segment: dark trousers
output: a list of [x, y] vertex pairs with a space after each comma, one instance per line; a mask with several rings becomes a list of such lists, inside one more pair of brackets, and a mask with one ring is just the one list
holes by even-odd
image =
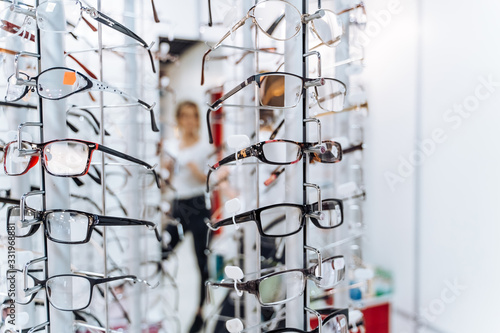
[[[179, 200], [175, 200], [173, 204], [173, 209], [172, 216], [177, 219], [179, 219], [185, 233], [190, 232], [192, 233], [194, 242], [194, 247], [201, 280], [200, 285], [200, 307], [202, 307], [205, 300], [205, 282], [208, 278], [207, 257], [205, 252], [208, 228], [205, 223], [205, 218], [210, 218], [210, 211], [206, 208], [204, 195], [192, 198]], [[172, 237], [170, 246], [173, 250], [180, 240], [177, 227], [173, 225], [168, 225], [167, 230]]]

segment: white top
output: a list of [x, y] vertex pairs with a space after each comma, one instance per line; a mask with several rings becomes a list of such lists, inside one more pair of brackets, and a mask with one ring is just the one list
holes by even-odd
[[208, 169], [208, 158], [213, 151], [213, 147], [207, 142], [201, 139], [197, 143], [192, 146], [180, 149], [179, 147], [180, 143], [179, 140], [169, 140], [166, 145], [167, 152], [175, 159], [174, 170], [172, 180], [172, 184], [176, 191], [176, 199], [185, 199], [192, 198], [197, 196], [204, 195], [206, 186], [205, 182], [200, 182], [197, 178], [196, 179], [187, 165], [189, 162], [193, 162], [198, 168], [202, 172], [206, 174]]

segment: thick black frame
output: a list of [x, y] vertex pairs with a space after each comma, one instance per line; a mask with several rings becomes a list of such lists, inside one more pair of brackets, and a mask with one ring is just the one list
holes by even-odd
[[[339, 199], [324, 199], [322, 202], [322, 210], [330, 210], [325, 205], [332, 202], [340, 206], [341, 221], [339, 224], [332, 227], [327, 227], [321, 226], [317, 219], [309, 214], [318, 211], [318, 203], [308, 204], [301, 204], [283, 203], [266, 206], [239, 214], [234, 216], [234, 222], [232, 217], [221, 220], [211, 225], [212, 228], [217, 228], [230, 225], [254, 221], [256, 224], [260, 235], [264, 237], [277, 238], [286, 237], [298, 233], [304, 227], [306, 218], [309, 217], [312, 223], [319, 229], [333, 229], [338, 227], [343, 224], [344, 217], [343, 214], [343, 202]], [[261, 212], [270, 209], [278, 207], [292, 207], [301, 209], [300, 226], [296, 231], [280, 235], [268, 235], [263, 228], [260, 216]], [[284, 220], [279, 220], [274, 223], [280, 223]]]
[[[224, 158], [210, 167], [207, 175], [206, 184], [206, 192], [209, 192], [209, 181], [211, 173], [221, 167], [222, 165], [249, 157], [255, 157], [266, 164], [277, 165], [289, 165], [297, 163], [304, 156], [304, 151], [314, 146], [318, 145], [318, 142], [315, 143], [311, 142], [298, 142], [290, 140], [277, 139], [260, 142], [246, 148], [242, 149], [234, 154], [229, 155]], [[263, 150], [263, 147], [266, 143], [283, 142], [295, 144], [301, 147], [300, 153], [295, 161], [292, 162], [280, 163], [270, 161], [265, 158]], [[342, 147], [338, 142], [327, 140], [325, 140], [320, 143], [329, 143], [336, 147], [339, 155], [335, 161], [331, 162], [323, 160], [321, 158], [322, 153], [318, 152], [309, 152], [313, 155], [314, 161], [325, 163], [339, 163], [342, 159]]]
[[[92, 301], [93, 291], [93, 287], [96, 285], [114, 281], [124, 279], [129, 279], [138, 280], [136, 275], [126, 275], [114, 277], [102, 278], [97, 278], [91, 277], [81, 274], [61, 274], [52, 276], [45, 280], [38, 279], [31, 274], [27, 273], [28, 276], [32, 278], [35, 283], [32, 288], [39, 286], [39, 288], [29, 296], [29, 301], [25, 302], [19, 302], [14, 299], [15, 303], [24, 305], [28, 304], [33, 300], [35, 296], [40, 290], [45, 288], [48, 281], [55, 278], [68, 276], [73, 277], [78, 277], [86, 279], [90, 285], [90, 292], [88, 302], [84, 307], [73, 309], [64, 309], [57, 307], [52, 303], [50, 295], [46, 292], [49, 303], [55, 308], [62, 311], [75, 311], [82, 310], [88, 307]], [[23, 270], [15, 269], [8, 269], [6, 273], [7, 280], [9, 280], [9, 274], [14, 271], [23, 273]]]
[[[60, 100], [81, 92], [84, 92], [88, 90], [103, 91], [125, 96], [125, 98], [134, 99], [145, 109], [150, 113], [152, 131], [159, 132], [154, 115], [153, 106], [135, 97], [133, 97], [118, 89], [111, 87], [107, 84], [101, 81], [89, 78], [88, 76], [76, 70], [67, 67], [57, 66], [46, 69], [35, 76], [31, 77], [27, 74], [23, 72], [19, 72], [20, 75], [25, 75], [26, 77], [25, 81], [35, 81], [35, 92], [42, 98], [50, 100]], [[56, 98], [51, 98], [41, 95], [39, 91], [38, 80], [41, 75], [54, 70], [63, 70], [74, 73], [80, 76], [85, 80], [86, 84], [85, 86], [64, 96]], [[27, 95], [29, 91], [34, 87], [26, 85], [24, 91], [18, 98], [11, 100], [7, 102], [15, 102], [20, 100]], [[13, 77], [17, 78], [15, 73], [8, 77], [8, 83]]]
[[[40, 227], [42, 223], [45, 230], [45, 236], [50, 240], [57, 243], [68, 244], [83, 244], [89, 241], [96, 226], [143, 226], [155, 228], [154, 229], [157, 240], [161, 242], [162, 238], [155, 223], [149, 221], [120, 217], [106, 216], [84, 212], [83, 211], [68, 209], [54, 209], [42, 211], [38, 211], [28, 207], [24, 209], [33, 213], [34, 219], [29, 222], [40, 222], [35, 224], [30, 225], [30, 229], [26, 235], [20, 236], [14, 236], [17, 238], [23, 238], [32, 236]], [[85, 215], [88, 219], [87, 233], [85, 239], [82, 241], [75, 242], [63, 241], [53, 238], [46, 227], [46, 223], [47, 215], [51, 213], [59, 213], [61, 212], [65, 212]], [[7, 230], [9, 230], [9, 226], [13, 224], [10, 221], [12, 210], [17, 209], [21, 210], [20, 206], [12, 206], [7, 208]]]
[[[221, 282], [222, 283], [206, 281], [206, 286], [221, 287], [232, 289], [237, 288], [238, 290], [247, 292], [256, 296], [257, 299], [262, 306], [271, 306], [283, 304], [302, 295], [304, 293], [308, 278], [317, 284], [321, 280], [315, 275], [315, 271], [319, 264], [314, 264], [313, 266], [303, 269], [290, 269], [268, 274], [258, 279], [242, 282], [231, 283]], [[264, 303], [261, 301], [259, 287], [260, 283], [265, 279], [289, 272], [301, 272], [305, 276], [301, 293], [285, 301], [281, 301], [270, 303]], [[344, 258], [344, 256], [340, 255], [338, 256], [333, 256], [322, 260], [322, 263], [340, 258]], [[345, 279], [345, 263], [342, 271], [344, 276], [336, 283], [338, 283]], [[332, 285], [325, 288], [333, 288], [336, 284]]]
[[[8, 173], [6, 167], [6, 159], [4, 155], [4, 161], [3, 160], [4, 167], [4, 171], [7, 175], [14, 176], [25, 175], [31, 168], [37, 164], [40, 158], [42, 161], [42, 165], [46, 171], [48, 173], [54, 176], [63, 177], [77, 177], [86, 175], [89, 169], [92, 158], [92, 154], [96, 150], [130, 161], [143, 166], [154, 174], [157, 186], [159, 189], [161, 186], [160, 179], [153, 167], [149, 164], [141, 160], [129, 155], [99, 144], [93, 142], [77, 139], [61, 139], [57, 140], [53, 140], [42, 143], [34, 143], [22, 140], [23, 143], [30, 145], [32, 149], [37, 150], [38, 153], [30, 154], [31, 158], [27, 168], [22, 173], [14, 174]], [[89, 154], [87, 158], [87, 162], [85, 170], [82, 173], [73, 175], [62, 175], [54, 174], [48, 171], [45, 164], [44, 153], [45, 146], [56, 142], [75, 142], [87, 145], [89, 150]], [[17, 145], [19, 141], [13, 141], [4, 146], [4, 154], [8, 151], [9, 146], [13, 144]]]

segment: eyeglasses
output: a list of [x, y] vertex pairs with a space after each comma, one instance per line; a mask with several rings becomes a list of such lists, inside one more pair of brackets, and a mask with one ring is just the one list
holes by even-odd
[[[75, 210], [54, 209], [54, 210], [39, 211], [26, 207], [24, 213], [25, 218], [27, 222], [21, 221], [21, 208], [18, 206], [10, 206], [7, 212], [7, 229], [15, 231], [15, 237], [21, 238], [33, 235], [43, 222], [47, 238], [54, 242], [66, 244], [79, 244], [86, 243], [90, 240], [92, 233], [96, 226], [145, 226], [154, 230], [157, 239], [161, 242], [161, 237], [155, 223], [147, 221], [117, 217], [97, 215]], [[23, 223], [28, 223], [28, 226], [24, 227]]]
[[287, 140], [271, 140], [267, 141], [263, 141], [241, 150], [224, 158], [212, 166], [208, 172], [206, 184], [207, 192], [209, 191], [209, 181], [211, 173], [226, 164], [249, 157], [255, 157], [265, 163], [275, 165], [288, 165], [297, 163], [302, 157], [304, 153], [308, 153], [314, 161], [318, 161], [322, 163], [336, 163], [342, 161], [342, 149], [339, 143], [332, 141], [324, 141], [320, 144], [316, 143], [303, 143]]
[[[94, 286], [101, 284], [119, 280], [127, 280], [135, 282], [143, 282], [148, 283], [139, 279], [133, 275], [126, 275], [114, 277], [102, 278], [95, 278], [78, 274], [64, 274], [52, 276], [46, 280], [41, 280], [36, 278], [30, 273], [24, 274], [22, 270], [10, 269], [7, 272], [7, 281], [14, 281], [19, 285], [15, 289], [16, 293], [14, 299], [16, 303], [24, 305], [30, 303], [34, 298], [38, 291], [45, 288], [49, 302], [57, 309], [64, 311], [68, 311], [81, 310], [89, 306], [92, 298], [93, 290]], [[23, 286], [27, 286], [26, 290]]]
[[65, 98], [77, 93], [91, 90], [98, 91], [106, 91], [120, 95], [127, 99], [132, 100], [138, 103], [144, 108], [150, 112], [152, 131], [159, 132], [155, 121], [153, 108], [154, 104], [150, 105], [141, 100], [131, 96], [124, 92], [115, 88], [111, 87], [105, 83], [91, 78], [75, 70], [64, 67], [54, 67], [43, 71], [38, 75], [34, 77], [30, 77], [25, 73], [18, 73], [20, 78], [14, 74], [9, 77], [5, 99], [8, 102], [18, 101], [28, 94], [32, 87], [36, 87], [36, 92], [40, 97], [51, 100], [57, 100]]
[[[39, 29], [44, 31], [60, 33], [65, 33], [72, 32], [76, 27], [82, 17], [92, 30], [97, 31], [82, 15], [83, 12], [87, 13], [95, 20], [135, 40], [148, 51], [153, 71], [156, 73], [153, 57], [148, 44], [140, 37], [135, 33], [120, 23], [91, 6], [87, 7], [83, 6], [80, 0], [65, 0], [61, 1], [47, 0], [35, 8], [25, 5], [13, 4], [0, 13], [0, 29], [8, 33], [35, 40], [34, 35], [27, 31], [30, 29], [33, 30], [35, 25], [33, 18], [35, 18]], [[64, 18], [64, 21], [55, 18]], [[0, 37], [4, 37], [2, 33]]]
[[312, 96], [317, 102], [318, 106], [325, 111], [339, 111], [343, 109], [344, 102], [346, 91], [346, 87], [344, 83], [336, 79], [330, 78], [304, 78], [295, 74], [279, 72], [268, 72], [254, 75], [253, 75], [221, 97], [210, 106], [206, 116], [209, 133], [209, 142], [213, 143], [210, 121], [211, 111], [215, 111], [221, 107], [223, 102], [253, 82], [257, 83], [258, 89], [258, 95], [260, 106], [269, 107], [275, 109], [281, 109], [292, 108], [298, 105], [303, 93], [304, 89], [314, 86], [314, 90]]
[[[280, 328], [266, 331], [266, 333], [316, 333], [320, 332], [323, 333], [349, 333], [349, 311], [348, 307], [343, 309], [331, 309], [309, 310], [315, 313], [323, 319], [320, 319], [321, 330], [318, 329], [318, 325], [316, 322], [311, 323], [312, 331], [306, 331], [295, 328]], [[245, 332], [257, 327], [246, 327]], [[226, 321], [226, 326], [230, 323]], [[240, 320], [238, 319], [232, 319], [231, 321], [236, 320]], [[261, 323], [258, 327], [262, 327]], [[280, 317], [274, 319], [281, 319]]]
[[[262, 236], [269, 237], [284, 237], [292, 235], [300, 231], [303, 227], [305, 223], [305, 218], [309, 217], [312, 223], [317, 227], [321, 229], [332, 229], [340, 226], [343, 222], [343, 204], [341, 200], [335, 199], [322, 200], [321, 218], [310, 213], [318, 213], [318, 203], [304, 205], [287, 203], [277, 204], [264, 207], [236, 215], [232, 218], [223, 219], [211, 225], [212, 230], [220, 227], [252, 221], [256, 223], [259, 232]], [[300, 218], [285, 221], [287, 215], [296, 216]]]
[[132, 162], [143, 166], [154, 174], [158, 188], [160, 188], [160, 179], [152, 166], [145, 162], [129, 155], [119, 152], [108, 147], [91, 142], [74, 139], [63, 139], [61, 140], [54, 140], [39, 144], [26, 141], [21, 141], [22, 150], [19, 150], [19, 142], [15, 141], [8, 143], [4, 148], [4, 170], [7, 175], [17, 176], [25, 174], [30, 169], [37, 164], [39, 159], [41, 158], [43, 166], [48, 173], [54, 176], [67, 177], [78, 177], [87, 174], [91, 163], [93, 152], [97, 150]]
[[306, 269], [291, 269], [266, 275], [258, 279], [244, 282], [226, 283], [222, 282], [218, 283], [207, 281], [206, 285], [214, 287], [235, 288], [240, 291], [245, 291], [256, 296], [260, 304], [264, 306], [270, 306], [282, 304], [294, 299], [302, 295], [305, 289], [307, 279], [312, 280], [317, 285], [322, 288], [332, 288], [344, 279], [345, 275], [345, 261], [343, 256], [335, 256], [323, 260], [321, 264], [322, 274], [322, 278], [317, 277], [318, 264], [312, 266]]
[[294, 6], [288, 2], [283, 0], [264, 0], [249, 9], [246, 16], [236, 23], [211, 49], [207, 50], [203, 57], [202, 64], [201, 86], [204, 84], [204, 64], [209, 53], [220, 46], [225, 39], [226, 39], [239, 28], [244, 25], [247, 19], [252, 19], [252, 21], [267, 37], [280, 41], [286, 41], [296, 36], [300, 31], [303, 24], [311, 22], [312, 26], [312, 31], [325, 45], [332, 46], [337, 45], [343, 32], [342, 23], [334, 12], [319, 10], [314, 15], [303, 14]]

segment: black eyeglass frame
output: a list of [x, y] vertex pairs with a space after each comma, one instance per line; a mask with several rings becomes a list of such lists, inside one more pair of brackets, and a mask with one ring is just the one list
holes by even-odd
[[[45, 236], [50, 240], [57, 243], [68, 244], [83, 244], [88, 242], [91, 238], [93, 230], [98, 226], [145, 226], [151, 229], [154, 229], [157, 240], [161, 242], [162, 238], [155, 223], [148, 221], [119, 217], [106, 216], [84, 212], [83, 211], [67, 209], [54, 209], [42, 211], [39, 211], [25, 206], [25, 210], [29, 211], [34, 218], [29, 221], [29, 227], [30, 229], [26, 235], [20, 236], [14, 236], [17, 238], [23, 238], [32, 236], [39, 229], [41, 224], [44, 224]], [[87, 228], [87, 233], [85, 239], [81, 241], [62, 241], [51, 236], [50, 233], [46, 227], [47, 216], [52, 213], [73, 213], [87, 216], [89, 222]], [[13, 209], [21, 209], [21, 206], [10, 206], [7, 210], [7, 231], [13, 223], [10, 221]]]
[[[114, 277], [102, 278], [95, 278], [80, 274], [64, 274], [56, 275], [52, 276], [45, 280], [38, 279], [28, 272], [23, 272], [23, 270], [15, 269], [7, 269], [7, 280], [9, 280], [9, 274], [16, 274], [14, 272], [19, 272], [25, 274], [33, 279], [34, 283], [35, 283], [33, 287], [29, 288], [30, 295], [29, 296], [29, 300], [25, 302], [19, 302], [14, 299], [14, 301], [18, 304], [24, 305], [29, 304], [40, 290], [45, 288], [48, 281], [55, 278], [62, 277], [78, 277], [83, 278], [88, 280], [90, 284], [90, 291], [88, 303], [84, 307], [73, 309], [65, 309], [54, 306], [49, 295], [47, 295], [50, 304], [55, 308], [62, 311], [75, 311], [82, 310], [88, 307], [92, 301], [93, 291], [93, 286], [118, 280], [126, 279], [133, 280], [135, 283], [139, 279], [134, 275], [126, 275]], [[26, 289], [25, 292], [29, 292]]]
[[[232, 217], [224, 219], [210, 225], [210, 229], [217, 229], [224, 226], [230, 226], [230, 225], [254, 221], [260, 234], [260, 235], [265, 237], [276, 238], [286, 237], [298, 233], [304, 227], [306, 218], [310, 218], [311, 222], [319, 229], [333, 229], [343, 224], [343, 202], [339, 199], [324, 199], [322, 202], [322, 210], [329, 210], [324, 204], [335, 203], [340, 207], [340, 212], [341, 222], [333, 227], [327, 227], [323, 226], [319, 223], [315, 214], [310, 214], [318, 211], [318, 203], [308, 204], [303, 205], [301, 204], [283, 203], [266, 206], [239, 214], [234, 216], [234, 221]], [[261, 215], [262, 211], [268, 210], [277, 207], [289, 207], [298, 208], [301, 210], [300, 221], [300, 227], [295, 231], [280, 235], [268, 235], [263, 228], [260, 215]]]

